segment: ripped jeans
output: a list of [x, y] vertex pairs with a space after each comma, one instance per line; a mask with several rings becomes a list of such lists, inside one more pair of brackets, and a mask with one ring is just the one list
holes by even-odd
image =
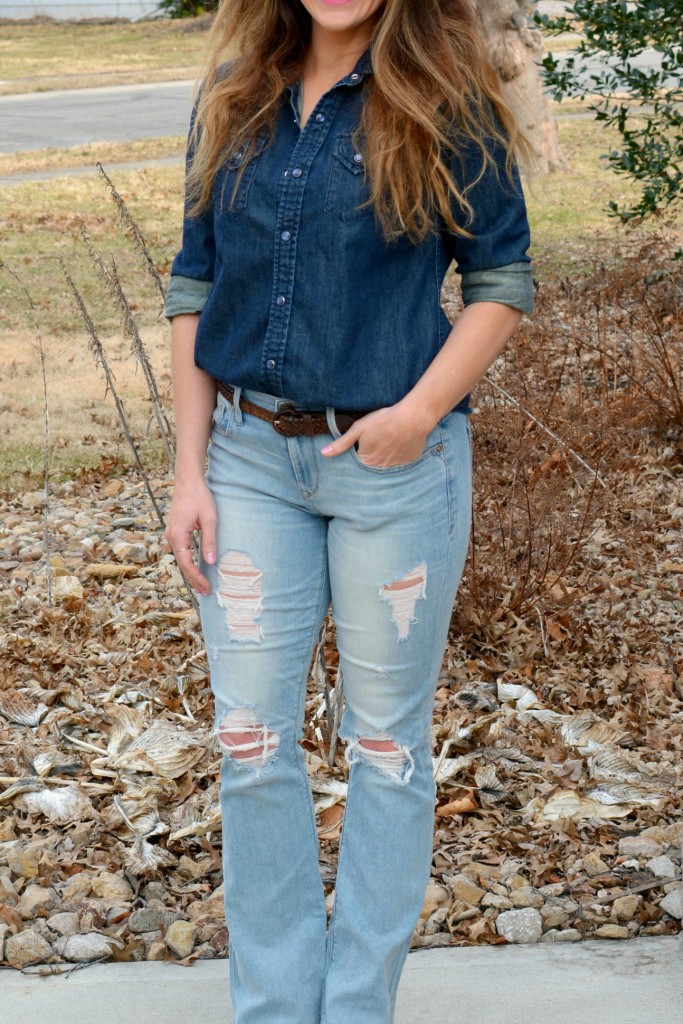
[[[233, 404], [218, 394], [210, 441], [207, 480], [218, 508], [217, 564], [200, 566], [211, 582], [211, 594], [200, 601], [216, 711], [216, 732], [222, 752], [221, 791], [225, 908], [230, 940], [230, 987], [236, 1024], [392, 1024], [399, 979], [430, 875], [435, 798], [430, 730], [434, 697], [455, 597], [466, 557], [471, 521], [471, 447], [469, 412], [451, 412], [434, 427], [418, 460], [398, 467], [376, 468], [363, 463], [354, 449], [327, 459], [319, 449], [339, 434], [332, 409], [326, 410], [330, 434], [287, 438], [239, 406], [240, 396], [274, 410], [285, 401], [259, 392], [236, 389]], [[331, 601], [346, 700], [340, 731], [350, 769], [333, 910], [328, 931], [319, 867], [315, 814], [300, 741], [311, 655]]]

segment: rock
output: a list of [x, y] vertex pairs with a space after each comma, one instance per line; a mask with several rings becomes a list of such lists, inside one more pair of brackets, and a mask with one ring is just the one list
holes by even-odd
[[124, 541], [118, 541], [112, 545], [112, 552], [117, 559], [122, 562], [134, 562], [140, 564], [147, 562], [147, 550], [144, 544], [140, 543], [131, 543]]
[[512, 909], [512, 901], [507, 897], [495, 893], [490, 892], [485, 894], [481, 901], [481, 907], [492, 907], [501, 910], [505, 910]]
[[661, 855], [647, 862], [647, 866], [657, 878], [671, 879], [676, 877], [677, 871], [676, 866], [668, 856]]
[[614, 900], [613, 906], [618, 920], [624, 922], [632, 920], [636, 913], [642, 903], [642, 897], [635, 894], [628, 894]]
[[54, 908], [57, 901], [57, 896], [53, 888], [45, 888], [36, 884], [28, 886], [23, 892], [16, 906], [16, 910], [24, 920], [31, 920], [37, 917], [41, 911], [46, 912]]
[[15, 906], [19, 898], [17, 894], [16, 889], [9, 875], [0, 875], [0, 904], [8, 904], [11, 906]]
[[529, 887], [529, 880], [514, 872], [507, 878], [506, 885], [510, 891], [516, 889]]
[[228, 932], [226, 928], [223, 928], [216, 931], [209, 941], [211, 948], [220, 956], [227, 954], [229, 942]]
[[59, 912], [48, 918], [47, 923], [50, 929], [62, 936], [68, 936], [76, 934], [79, 929], [79, 919], [78, 914], [71, 912]]
[[593, 934], [597, 937], [612, 939], [625, 939], [629, 937], [629, 931], [627, 927], [618, 924], [608, 923], [597, 928]]
[[148, 961], [163, 961], [166, 959], [167, 951], [166, 943], [160, 937], [151, 942], [147, 950], [145, 959]]
[[63, 900], [70, 900], [88, 896], [91, 892], [93, 880], [91, 876], [86, 872], [80, 872], [68, 881], [61, 891], [61, 896]]
[[71, 603], [82, 603], [84, 597], [84, 593], [82, 585], [78, 577], [73, 575], [61, 575], [52, 579], [52, 595], [54, 600], [58, 603], [66, 604]]
[[659, 856], [663, 851], [664, 847], [653, 840], [644, 836], [628, 836], [619, 840], [619, 855], [625, 857], [636, 857], [651, 858]]
[[186, 911], [189, 918], [193, 920], [201, 919], [206, 920], [210, 918], [216, 919], [224, 921], [225, 914], [224, 909], [224, 889], [223, 882], [208, 898], [201, 900], [197, 900], [187, 906]]
[[533, 907], [539, 910], [544, 904], [544, 898], [537, 890], [530, 886], [526, 886], [511, 890], [511, 898], [513, 906], [517, 908]]
[[506, 911], [499, 914], [496, 920], [496, 931], [510, 943], [535, 943], [540, 940], [542, 932], [542, 920], [539, 911], [533, 907]]
[[178, 920], [178, 915], [175, 911], [161, 909], [152, 907], [146, 907], [141, 909], [134, 911], [129, 918], [128, 926], [131, 933], [138, 934], [153, 931], [161, 927], [168, 928], [174, 921]]
[[45, 502], [45, 496], [44, 492], [38, 491], [24, 493], [21, 498], [21, 507], [27, 510], [34, 510], [42, 508]]
[[590, 877], [609, 872], [609, 866], [601, 859], [597, 853], [592, 852], [583, 857], [583, 871]]
[[436, 909], [447, 901], [448, 897], [448, 893], [446, 889], [438, 883], [430, 882], [427, 887], [420, 916], [421, 920], [426, 920]]
[[559, 882], [557, 883], [552, 883], [542, 886], [537, 887], [537, 891], [541, 893], [544, 898], [561, 896], [566, 887], [564, 882]]
[[683, 920], [683, 886], [666, 895], [661, 901], [659, 905], [669, 915], [679, 920]]
[[176, 920], [169, 927], [165, 937], [166, 945], [177, 957], [181, 959], [191, 954], [197, 929], [195, 925], [188, 921]]
[[574, 928], [568, 928], [560, 930], [552, 930], [545, 933], [542, 937], [541, 941], [550, 942], [573, 942], [582, 940], [582, 935], [580, 931]]
[[33, 844], [22, 848], [13, 848], [8, 850], [7, 855], [7, 862], [11, 871], [15, 876], [27, 879], [36, 877], [38, 874], [38, 864], [43, 849], [37, 844]]
[[486, 892], [464, 874], [459, 874], [449, 879], [448, 886], [456, 898], [470, 905], [475, 905], [479, 904]]
[[144, 888], [142, 894], [146, 901], [156, 900], [162, 903], [168, 898], [168, 893], [163, 884], [157, 881], [150, 881]]
[[132, 888], [123, 876], [108, 871], [104, 871], [92, 879], [92, 894], [111, 902], [125, 902], [133, 899], [134, 895]]
[[65, 936], [56, 941], [54, 945], [55, 951], [65, 959], [71, 962], [86, 962], [103, 957], [110, 957], [113, 946], [123, 947], [124, 943], [113, 936], [103, 934], [96, 932], [92, 932], [84, 934]]
[[4, 957], [11, 966], [20, 969], [30, 964], [48, 959], [52, 954], [52, 950], [48, 942], [33, 929], [28, 928], [17, 934], [5, 939], [4, 947]]

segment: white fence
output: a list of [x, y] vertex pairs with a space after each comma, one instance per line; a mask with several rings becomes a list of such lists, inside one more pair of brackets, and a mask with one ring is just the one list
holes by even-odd
[[10, 0], [0, 0], [0, 18], [18, 19], [32, 17], [36, 15], [46, 15], [56, 19], [105, 18], [119, 17], [135, 19], [154, 12], [158, 6], [157, 0], [90, 0], [90, 2], [73, 2], [58, 0], [22, 0], [22, 2], [10, 2]]

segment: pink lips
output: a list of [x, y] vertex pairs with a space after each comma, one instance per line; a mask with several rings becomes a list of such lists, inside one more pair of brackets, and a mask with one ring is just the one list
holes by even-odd
[[351, 0], [321, 0], [323, 3], [331, 5], [343, 5], [351, 2]]

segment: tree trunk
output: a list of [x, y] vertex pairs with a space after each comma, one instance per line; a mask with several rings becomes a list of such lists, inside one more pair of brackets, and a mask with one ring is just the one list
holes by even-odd
[[543, 40], [540, 30], [528, 28], [526, 14], [527, 0], [479, 0], [480, 15], [493, 60], [504, 85], [504, 92], [536, 154], [542, 173], [569, 170], [569, 165], [562, 153], [549, 100], [543, 91], [541, 78], [536, 62], [543, 52]]

